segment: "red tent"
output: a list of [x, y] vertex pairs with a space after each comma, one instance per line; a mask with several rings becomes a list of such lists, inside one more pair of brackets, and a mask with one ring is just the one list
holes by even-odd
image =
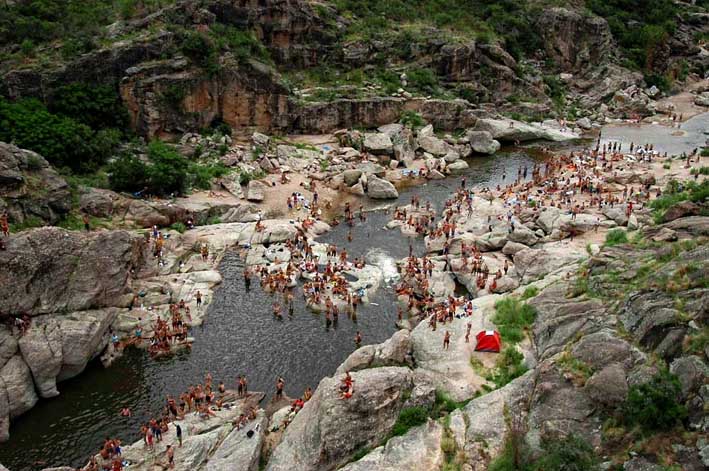
[[481, 331], [476, 335], [477, 344], [475, 350], [475, 351], [492, 352], [499, 353], [501, 348], [501, 341], [499, 333], [497, 331], [489, 330]]

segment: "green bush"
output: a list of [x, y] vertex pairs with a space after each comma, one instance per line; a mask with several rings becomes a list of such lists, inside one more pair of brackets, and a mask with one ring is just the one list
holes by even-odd
[[433, 70], [425, 68], [420, 69], [415, 69], [408, 71], [407, 76], [409, 85], [420, 92], [432, 94], [436, 92], [439, 86], [438, 78]]
[[522, 434], [518, 433], [515, 437], [508, 436], [503, 449], [499, 456], [492, 461], [488, 467], [488, 471], [589, 471], [598, 469], [599, 460], [589, 443], [581, 437], [574, 435], [570, 435], [561, 439], [557, 438], [553, 439], [546, 437], [542, 440], [541, 453], [536, 460], [531, 458], [530, 448]]
[[627, 232], [621, 229], [611, 229], [606, 235], [605, 246], [613, 246], [621, 244], [625, 244], [628, 243]]
[[[655, 51], [659, 45], [663, 43], [676, 28], [675, 20], [677, 11], [677, 7], [672, 0], [587, 0], [586, 5], [590, 10], [606, 19], [614, 36], [629, 58], [636, 67], [644, 68], [648, 70], [652, 70]], [[627, 26], [634, 23], [633, 27]]]
[[252, 32], [217, 23], [211, 26], [210, 30], [212, 39], [217, 49], [224, 51], [230, 51], [236, 57], [239, 62], [245, 62], [252, 57], [267, 63], [272, 61], [267, 49], [256, 37]]
[[666, 186], [664, 194], [660, 197], [650, 202], [650, 206], [653, 211], [653, 215], [656, 222], [662, 222], [665, 213], [668, 209], [676, 204], [684, 201], [703, 202], [709, 199], [709, 180], [705, 180], [698, 184], [692, 181], [681, 183], [675, 180], [671, 180]]
[[514, 346], [507, 346], [500, 354], [496, 362], [496, 366], [493, 372], [486, 378], [494, 383], [497, 388], [503, 387], [516, 378], [524, 374], [527, 370], [523, 363], [524, 357]]
[[709, 167], [707, 166], [703, 166], [699, 168], [696, 167], [691, 169], [690, 174], [693, 175], [709, 175]]
[[402, 409], [396, 422], [394, 425], [390, 434], [392, 436], [400, 436], [405, 434], [409, 429], [426, 423], [428, 416], [428, 411], [422, 407], [411, 407]]
[[107, 170], [109, 174], [109, 185], [113, 190], [118, 191], [136, 192], [141, 190], [147, 186], [147, 165], [134, 155], [122, 155], [109, 165]]
[[666, 371], [661, 371], [649, 382], [644, 384], [631, 386], [628, 392], [628, 396], [623, 407], [623, 419], [629, 425], [638, 425], [645, 431], [652, 433], [661, 430], [667, 430], [679, 423], [687, 416], [687, 409], [680, 403], [681, 387], [678, 378]]
[[189, 169], [189, 186], [206, 190], [210, 188], [212, 180], [225, 175], [229, 172], [229, 168], [220, 162], [219, 163], [206, 165], [194, 164], [190, 164]]
[[181, 43], [181, 51], [195, 63], [211, 74], [216, 73], [219, 67], [218, 51], [213, 41], [208, 35], [193, 31], [189, 31], [183, 35]]
[[170, 146], [160, 141], [154, 141], [149, 144], [148, 150], [148, 154], [151, 164], [147, 169], [148, 185], [152, 192], [159, 194], [182, 194], [187, 190], [189, 162]]
[[422, 127], [426, 125], [426, 122], [420, 114], [414, 111], [407, 110], [403, 112], [399, 120], [399, 123], [412, 129], [417, 129]]
[[20, 147], [32, 150], [40, 154], [56, 167], [68, 167], [75, 171], [86, 172], [95, 170], [107, 159], [116, 143], [115, 134], [97, 134], [84, 124], [80, 124], [72, 119], [50, 113], [42, 103], [35, 99], [29, 99], [13, 102], [0, 98], [0, 141], [13, 142]]
[[184, 233], [187, 229], [186, 225], [180, 222], [175, 222], [177, 223], [173, 223], [170, 227], [170, 229], [174, 230], [180, 233]]
[[530, 286], [526, 288], [525, 289], [521, 297], [521, 300], [526, 300], [534, 297], [538, 295], [539, 289], [535, 286]]
[[129, 123], [129, 119], [127, 111], [123, 105], [117, 89], [109, 85], [94, 85], [82, 83], [73, 83], [58, 88], [51, 97], [48, 108], [51, 113], [68, 117], [75, 121], [86, 125], [95, 130], [107, 128], [125, 129]]
[[524, 337], [524, 329], [532, 324], [536, 316], [536, 311], [531, 305], [521, 302], [517, 297], [509, 296], [495, 303], [495, 308], [496, 312], [492, 319], [498, 328], [503, 341], [514, 344], [520, 342]]

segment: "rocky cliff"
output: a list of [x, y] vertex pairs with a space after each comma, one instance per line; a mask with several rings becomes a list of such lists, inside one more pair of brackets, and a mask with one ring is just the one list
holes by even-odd
[[[463, 110], [470, 111], [475, 105], [492, 104], [506, 111], [533, 116], [541, 112], [553, 112], [565, 100], [567, 104], [580, 103], [582, 112], [595, 110], [619, 91], [643, 84], [642, 75], [625, 69], [606, 20], [574, 8], [533, 7], [528, 13], [542, 44], [536, 54], [524, 58], [510, 53], [504, 41], [492, 41], [450, 34], [444, 29], [431, 27], [415, 34], [394, 24], [392, 34], [374, 34], [371, 39], [359, 37], [355, 20], [343, 17], [333, 5], [298, 0], [238, 1], [216, 0], [181, 0], [154, 13], [114, 23], [102, 30], [105, 46], [70, 60], [20, 68], [6, 62], [0, 90], [12, 99], [34, 96], [51, 103], [58, 87], [75, 82], [110, 84], [116, 88], [131, 116], [133, 128], [143, 136], [171, 136], [204, 128], [215, 122], [225, 122], [241, 135], [256, 130], [278, 132], [329, 132], [341, 127], [359, 126], [372, 127], [397, 120], [404, 110], [419, 112], [441, 129], [454, 129]], [[694, 42], [709, 25], [705, 14], [688, 14], [668, 45], [664, 69], [684, 64], [691, 70], [700, 68], [706, 54]], [[415, 96], [424, 98], [433, 93], [446, 100], [463, 97], [468, 101], [434, 105], [410, 99]], [[185, 42], [196, 33], [206, 41], [192, 55]], [[415, 83], [408, 75], [431, 70], [433, 75]], [[321, 80], [304, 79], [316, 73], [327, 76]], [[235, 44], [227, 45], [236, 30], [240, 36]], [[635, 107], [634, 112], [651, 113], [655, 110]], [[623, 114], [624, 107], [602, 111]], [[386, 72], [390, 74], [383, 85], [378, 77]], [[350, 80], [349, 76], [365, 77], [371, 80]], [[691, 48], [678, 48], [689, 40]]]

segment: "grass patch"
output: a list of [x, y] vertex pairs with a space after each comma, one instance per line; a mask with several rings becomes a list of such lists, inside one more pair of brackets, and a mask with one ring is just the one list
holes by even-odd
[[705, 180], [699, 184], [695, 182], [681, 182], [673, 180], [668, 183], [665, 189], [664, 195], [650, 202], [650, 206], [653, 211], [653, 217], [656, 223], [661, 223], [667, 210], [671, 207], [683, 201], [699, 202], [703, 202], [709, 199], [709, 180]]
[[523, 301], [527, 300], [534, 297], [539, 293], [539, 289], [535, 286], [528, 286], [524, 291], [520, 299]]
[[495, 384], [496, 388], [501, 388], [513, 380], [522, 375], [528, 370], [523, 363], [524, 357], [514, 346], [508, 346], [502, 351], [497, 360], [495, 369], [486, 378]]
[[536, 310], [532, 306], [521, 302], [517, 297], [509, 296], [495, 303], [496, 314], [493, 316], [492, 320], [498, 328], [503, 341], [513, 344], [515, 344], [523, 340], [524, 336], [524, 330], [532, 324], [537, 314]]
[[628, 243], [628, 240], [626, 231], [619, 229], [612, 229], [607, 233], [606, 238], [605, 245], [611, 247], [616, 245]]
[[681, 389], [678, 378], [667, 371], [661, 371], [648, 383], [632, 386], [629, 390], [627, 399], [623, 407], [623, 419], [626, 424], [640, 426], [642, 430], [650, 434], [655, 433], [659, 430], [669, 430], [683, 420], [687, 414], [687, 409], [680, 403]]
[[27, 216], [22, 222], [12, 223], [10, 225], [10, 232], [13, 233], [20, 232], [26, 230], [43, 226], [44, 222], [38, 217], [34, 216]]
[[429, 416], [427, 408], [418, 407], [411, 407], [402, 409], [396, 422], [390, 433], [390, 437], [400, 436], [405, 434], [409, 430], [414, 427], [424, 424], [428, 419]]
[[691, 169], [690, 172], [691, 175], [709, 175], [709, 167], [705, 166], [703, 166], [699, 168], [696, 167]]
[[577, 387], [582, 387], [593, 373], [593, 371], [591, 367], [582, 361], [576, 358], [570, 352], [564, 352], [557, 362], [557, 365], [566, 373], [571, 376], [573, 382]]
[[448, 393], [440, 390], [436, 390], [435, 402], [431, 411], [431, 417], [436, 418], [452, 412], [457, 409], [463, 408], [470, 400], [463, 401], [459, 402], [452, 399]]

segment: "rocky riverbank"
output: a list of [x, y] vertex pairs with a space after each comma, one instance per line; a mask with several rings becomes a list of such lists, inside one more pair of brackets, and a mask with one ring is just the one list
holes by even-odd
[[[128, 340], [137, 329], [150, 337], [156, 316], [162, 316], [169, 305], [183, 299], [193, 314], [186, 322], [190, 327], [202, 324], [206, 310], [196, 305], [195, 293], [199, 291], [208, 302], [222, 277], [215, 268], [227, 250], [240, 247], [248, 265], [282, 269], [293, 254], [286, 243], [299, 233], [305, 234], [322, 264], [328, 262], [327, 246], [314, 240], [330, 227], [309, 215], [306, 207], [290, 211], [284, 208], [284, 199], [295, 191], [312, 201], [317, 191], [337, 219], [344, 203], [366, 195], [371, 200], [398, 198], [397, 188], [451, 175], [468, 166], [464, 159], [479, 153], [495, 153], [502, 142], [573, 139], [582, 133], [584, 123], [549, 122], [530, 124], [509, 120], [479, 119], [474, 127], [458, 136], [436, 134], [430, 125], [414, 130], [400, 124], [385, 125], [373, 132], [341, 131], [320, 147], [283, 143], [256, 132], [250, 146], [233, 145], [234, 165], [249, 174], [258, 170], [272, 173], [261, 181], [253, 180], [242, 189], [238, 182], [221, 181], [222, 192], [169, 201], [142, 201], [105, 190], [81, 188], [79, 202], [83, 211], [97, 217], [110, 217], [111, 225], [123, 228], [84, 233], [49, 227], [19, 232], [6, 239], [0, 260], [9, 269], [0, 274], [0, 298], [11, 313], [29, 313], [31, 326], [24, 335], [3, 326], [0, 376], [5, 393], [0, 396], [0, 436], [7, 437], [10, 420], [29, 410], [39, 399], [58, 395], [57, 382], [76, 376], [98, 355], [108, 366], [124, 345], [109, 341], [112, 334]], [[558, 207], [528, 205], [515, 213], [513, 229], [505, 219], [511, 195], [482, 191], [471, 198], [469, 216], [461, 218], [444, 258], [444, 239], [427, 236], [426, 248], [434, 264], [431, 291], [436, 303], [453, 296], [457, 282], [475, 296], [472, 326], [478, 331], [493, 328], [490, 316], [501, 293], [519, 294], [531, 285], [539, 289], [567, 281], [586, 257], [598, 254], [608, 229], [618, 227], [645, 233], [652, 242], [706, 236], [701, 207], [686, 207], [677, 214], [684, 217], [660, 227], [655, 226], [649, 209], [639, 206], [629, 217], [621, 207], [595, 206], [581, 194], [584, 210], [574, 215]], [[358, 449], [376, 446], [403, 408], [433, 405], [436, 390], [457, 401], [467, 401], [491, 385], [482, 372], [496, 368], [492, 355], [479, 354], [480, 372], [470, 366], [469, 344], [461, 341], [466, 323], [452, 322], [455, 349], [441, 352], [438, 335], [412, 320], [402, 322], [411, 332], [392, 339], [389, 345], [363, 348], [341, 367], [352, 371], [382, 366], [393, 367], [391, 381], [402, 382], [400, 391], [386, 394], [407, 396], [386, 412], [386, 424], [370, 429], [371, 434], [354, 449], [332, 444], [338, 451], [319, 451], [302, 458], [306, 469], [345, 464]], [[52, 222], [72, 197], [66, 182], [38, 155], [3, 143], [4, 205], [16, 221], [38, 216]], [[631, 185], [645, 185], [650, 192], [663, 187], [671, 179], [690, 179], [689, 169], [657, 158], [648, 163], [623, 158], [603, 180], [607, 192], [617, 195]], [[207, 222], [216, 215], [229, 222], [200, 226], [183, 233], [166, 229], [162, 257], [152, 257], [146, 239], [132, 228], [186, 221]], [[479, 286], [465, 267], [462, 244], [477, 245], [491, 273], [509, 266], [494, 286]], [[349, 289], [364, 288], [364, 295], [377, 290], [383, 274], [368, 265], [350, 271]], [[292, 460], [287, 432], [282, 445], [273, 447], [272, 467]], [[411, 237], [417, 233], [410, 221], [393, 219], [387, 228]], [[520, 347], [531, 366], [541, 359], [532, 340]], [[183, 141], [185, 148], [200, 144], [188, 135]], [[409, 205], [398, 208], [418, 217], [417, 209]], [[200, 254], [202, 245], [208, 244], [210, 256], [206, 259]], [[431, 425], [433, 433], [449, 433], [446, 428]], [[277, 214], [285, 219], [268, 219]]]

